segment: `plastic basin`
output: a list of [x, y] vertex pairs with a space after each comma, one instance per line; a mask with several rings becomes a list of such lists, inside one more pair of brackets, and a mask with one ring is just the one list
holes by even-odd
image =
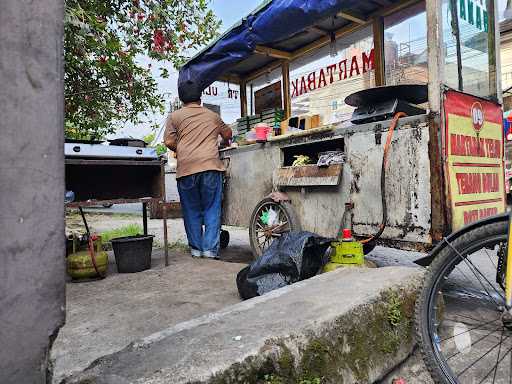
[[114, 252], [117, 268], [119, 273], [134, 273], [146, 270], [151, 268], [151, 262], [152, 246], [154, 235], [137, 235], [135, 236], [131, 236], [111, 239], [112, 247]]

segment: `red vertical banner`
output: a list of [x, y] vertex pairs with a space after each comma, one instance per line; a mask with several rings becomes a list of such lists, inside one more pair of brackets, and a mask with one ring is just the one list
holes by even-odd
[[473, 96], [450, 90], [445, 92], [444, 97], [445, 129], [445, 155], [447, 179], [452, 215], [452, 230], [456, 230], [470, 223], [505, 211], [504, 160], [503, 113], [500, 105]]

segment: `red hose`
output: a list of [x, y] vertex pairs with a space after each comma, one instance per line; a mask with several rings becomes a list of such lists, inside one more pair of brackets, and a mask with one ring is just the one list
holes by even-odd
[[89, 236], [88, 242], [88, 246], [89, 252], [93, 266], [95, 270], [99, 277], [104, 277], [102, 273], [101, 274], [97, 266], [94, 248], [94, 240], [96, 240], [98, 238], [94, 236]]

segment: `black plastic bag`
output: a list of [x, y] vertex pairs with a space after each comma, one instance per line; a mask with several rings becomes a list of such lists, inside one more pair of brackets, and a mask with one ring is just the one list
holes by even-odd
[[262, 256], [240, 271], [237, 276], [237, 286], [241, 299], [247, 299], [262, 295], [271, 291], [315, 276], [329, 260], [326, 254], [332, 240], [324, 238], [309, 232], [290, 232], [282, 234], [279, 239], [275, 240]]

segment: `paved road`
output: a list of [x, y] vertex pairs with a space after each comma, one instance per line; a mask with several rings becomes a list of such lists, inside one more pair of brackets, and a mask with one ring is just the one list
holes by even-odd
[[104, 207], [89, 207], [84, 209], [85, 212], [94, 213], [117, 214], [127, 214], [142, 215], [142, 204], [138, 203], [133, 203], [131, 204], [118, 204], [108, 208]]

